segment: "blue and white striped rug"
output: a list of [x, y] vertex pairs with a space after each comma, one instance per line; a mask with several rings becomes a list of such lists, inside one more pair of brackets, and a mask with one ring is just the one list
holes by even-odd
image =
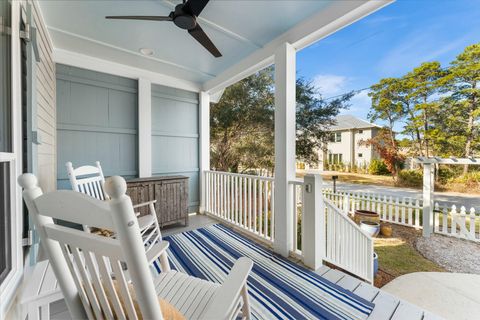
[[245, 256], [253, 259], [254, 265], [248, 280], [248, 284], [253, 319], [366, 319], [372, 310], [373, 304], [332, 283], [315, 273], [297, 265], [277, 255], [224, 226], [217, 224], [211, 226], [170, 236], [163, 239], [170, 242], [169, 257], [172, 268], [194, 276], [216, 282], [222, 283], [234, 263], [240, 257]]

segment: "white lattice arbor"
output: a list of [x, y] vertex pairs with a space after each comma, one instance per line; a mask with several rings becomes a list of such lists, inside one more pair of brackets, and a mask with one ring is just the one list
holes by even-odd
[[434, 223], [434, 191], [435, 171], [434, 169], [436, 164], [461, 165], [480, 165], [480, 158], [456, 158], [452, 157], [450, 158], [428, 157], [430, 158], [422, 157], [414, 158], [414, 162], [423, 165], [423, 237], [429, 237], [433, 231]]

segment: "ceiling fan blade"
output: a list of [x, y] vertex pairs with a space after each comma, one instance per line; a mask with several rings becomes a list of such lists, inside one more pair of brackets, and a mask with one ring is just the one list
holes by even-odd
[[109, 19], [118, 19], [137, 20], [158, 21], [173, 21], [171, 17], [169, 16], [107, 16], [104, 18]]
[[218, 58], [222, 56], [222, 55], [213, 43], [206, 34], [201, 27], [197, 24], [195, 28], [191, 29], [187, 31], [214, 56]]
[[183, 7], [183, 10], [192, 14], [198, 17], [207, 4], [208, 4], [209, 0], [188, 0]]

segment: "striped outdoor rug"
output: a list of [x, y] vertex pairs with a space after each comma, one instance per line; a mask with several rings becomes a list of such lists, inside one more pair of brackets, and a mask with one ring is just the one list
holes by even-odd
[[226, 227], [218, 224], [211, 226], [170, 236], [163, 239], [170, 242], [169, 257], [172, 268], [194, 276], [216, 282], [221, 284], [238, 257], [245, 256], [251, 258], [254, 263], [248, 282], [252, 314], [252, 318], [257, 319], [366, 319], [373, 308], [373, 304], [326, 280], [314, 273], [274, 254]]

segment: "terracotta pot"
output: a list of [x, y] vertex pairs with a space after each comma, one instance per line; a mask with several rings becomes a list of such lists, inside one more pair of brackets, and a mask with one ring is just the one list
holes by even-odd
[[376, 212], [364, 210], [355, 210], [354, 213], [354, 221], [358, 224], [360, 224], [360, 221], [369, 221], [373, 222], [380, 223], [380, 216]]
[[381, 234], [386, 237], [391, 237], [393, 232], [391, 225], [386, 224], [382, 224], [380, 230]]

